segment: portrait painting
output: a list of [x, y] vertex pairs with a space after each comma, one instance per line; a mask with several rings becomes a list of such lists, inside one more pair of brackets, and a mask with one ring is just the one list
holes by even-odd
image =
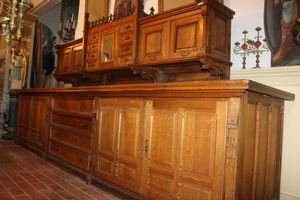
[[271, 67], [300, 65], [300, 45], [295, 41], [296, 35], [292, 32], [295, 26], [295, 22], [300, 16], [300, 0], [265, 0], [264, 11], [264, 22], [266, 38], [271, 52]]
[[115, 14], [123, 12], [128, 9], [132, 7], [133, 3], [133, 0], [115, 0], [114, 8], [114, 12]]

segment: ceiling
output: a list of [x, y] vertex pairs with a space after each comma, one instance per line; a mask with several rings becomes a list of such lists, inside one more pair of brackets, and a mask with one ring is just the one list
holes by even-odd
[[34, 7], [30, 10], [29, 11], [28, 13], [38, 16], [42, 15], [44, 13], [62, 1], [60, 0], [31, 0], [32, 4], [33, 2]]

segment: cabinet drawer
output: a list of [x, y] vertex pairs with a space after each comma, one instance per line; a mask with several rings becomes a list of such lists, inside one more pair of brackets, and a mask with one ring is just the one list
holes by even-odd
[[96, 28], [92, 29], [91, 30], [89, 33], [88, 37], [88, 41], [91, 42], [98, 41], [99, 39], [99, 30]]
[[90, 135], [86, 135], [80, 134], [67, 130], [55, 127], [51, 127], [50, 132], [50, 137], [56, 140], [64, 142], [69, 144], [86, 150], [91, 151], [91, 137]]
[[69, 111], [76, 112], [93, 113], [94, 101], [93, 99], [70, 99], [54, 98], [53, 101], [53, 109], [56, 110], [64, 110]]
[[122, 64], [120, 65], [124, 64], [124, 65], [133, 63], [133, 57], [130, 55], [126, 56], [120, 56], [119, 59], [119, 64]]
[[120, 50], [119, 54], [120, 56], [125, 55], [131, 55], [133, 51], [133, 45], [127, 45], [125, 46], [120, 46], [120, 48], [119, 52]]
[[93, 128], [92, 122], [92, 118], [81, 118], [78, 116], [71, 116], [59, 114], [52, 114], [52, 123], [54, 124], [58, 124], [63, 126], [67, 126], [73, 128], [86, 131], [92, 131], [92, 126]]
[[90, 60], [97, 60], [98, 58], [98, 52], [96, 51], [91, 52], [87, 53], [87, 59]]
[[86, 50], [91, 51], [97, 51], [98, 49], [98, 44], [99, 43], [96, 42], [88, 44], [88, 49]]
[[133, 37], [133, 32], [130, 32], [126, 34], [122, 34], [120, 37], [120, 44], [128, 43], [132, 43], [133, 41], [134, 35]]
[[73, 150], [60, 144], [54, 143], [51, 141], [49, 141], [49, 152], [54, 155], [70, 163], [87, 171], [89, 167], [89, 162], [90, 156]]
[[134, 22], [132, 21], [127, 21], [129, 22], [124, 22], [124, 23], [120, 25], [120, 33], [127, 32], [125, 31], [130, 31], [134, 29]]
[[92, 60], [94, 61], [87, 61], [86, 64], [86, 69], [87, 71], [91, 70], [96, 69], [98, 68], [98, 64], [96, 60]]

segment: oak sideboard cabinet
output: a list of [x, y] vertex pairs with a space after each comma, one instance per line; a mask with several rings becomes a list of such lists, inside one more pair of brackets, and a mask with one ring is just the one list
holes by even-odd
[[[66, 88], [17, 89], [19, 100], [15, 141], [37, 152], [43, 151], [42, 157], [86, 179], [87, 183], [104, 187], [129, 199], [212, 199], [216, 200], [279, 199], [284, 101], [295, 99], [293, 94], [276, 89], [248, 80], [221, 80], [213, 81], [146, 84], [131, 84], [104, 86], [93, 86]], [[30, 117], [26, 119], [26, 113], [30, 113]]]

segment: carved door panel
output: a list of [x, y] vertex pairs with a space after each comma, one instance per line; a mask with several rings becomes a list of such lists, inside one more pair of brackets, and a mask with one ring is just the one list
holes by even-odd
[[148, 24], [144, 26], [142, 24], [141, 29], [141, 37], [140, 42], [141, 46], [139, 52], [139, 61], [146, 64], [160, 62], [164, 59], [167, 59], [168, 57], [169, 35], [169, 31], [168, 27], [169, 23], [165, 21], [159, 21], [157, 22]]
[[33, 96], [31, 100], [31, 105], [30, 122], [30, 126], [29, 143], [38, 148], [42, 150], [46, 150], [46, 143], [48, 135], [48, 115], [49, 97], [47, 96]]
[[174, 52], [170, 52], [172, 58], [184, 59], [196, 56], [200, 54], [202, 50], [202, 53], [206, 53], [204, 49], [201, 49], [203, 46], [203, 36], [204, 32], [202, 24], [203, 24], [203, 17], [198, 14], [190, 16], [174, 20], [171, 21], [171, 44], [170, 49]]
[[30, 119], [29, 115], [31, 106], [31, 96], [26, 96], [20, 95], [18, 98], [18, 117], [16, 129], [16, 136], [17, 138], [26, 142], [28, 142], [29, 133], [30, 129]]
[[225, 160], [224, 156], [225, 152], [226, 132], [226, 102], [205, 101], [201, 102], [197, 101], [176, 101], [158, 100], [153, 102], [153, 107], [150, 119], [150, 123], [146, 137], [147, 144], [150, 146], [144, 163], [145, 169], [144, 173], [145, 177], [144, 188], [145, 195], [153, 199], [222, 199], [223, 189], [223, 173]]
[[72, 65], [70, 66], [74, 67], [72, 69], [73, 72], [77, 72], [82, 70], [82, 55], [83, 57], [82, 52], [83, 54], [82, 49], [82, 44], [80, 44], [75, 46], [71, 49], [73, 50], [72, 53]]
[[61, 68], [59, 72], [60, 73], [66, 73], [70, 72], [71, 66], [71, 48], [66, 48], [68, 49], [64, 49], [61, 54], [62, 58], [61, 61]]
[[144, 135], [145, 111], [146, 102], [138, 100], [126, 100], [109, 99], [105, 100], [99, 100], [98, 109], [98, 128], [96, 136], [95, 161], [94, 174], [99, 177], [109, 181], [127, 189], [140, 193], [141, 191], [141, 180], [142, 176], [141, 171], [142, 161], [143, 141]]

